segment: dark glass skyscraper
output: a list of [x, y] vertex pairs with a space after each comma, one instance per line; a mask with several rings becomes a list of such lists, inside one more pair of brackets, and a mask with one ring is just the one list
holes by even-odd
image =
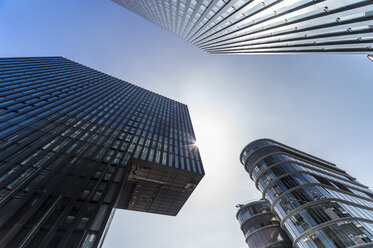
[[320, 248], [373, 247], [373, 192], [354, 178], [333, 164], [270, 139], [261, 139], [248, 144], [243, 150], [240, 156], [240, 160], [262, 194], [270, 203], [270, 209], [280, 220], [280, 225], [287, 233], [293, 242], [293, 247], [302, 248]]
[[233, 0], [112, 0], [129, 10], [166, 29], [178, 35], [184, 39], [210, 53], [222, 54], [229, 53], [247, 54], [278, 53], [328, 53], [332, 52], [343, 53], [368, 53], [373, 51], [373, 1], [365, 0]]
[[40, 57], [36, 58], [0, 58], [0, 247], [95, 247], [101, 244], [105, 232], [115, 208], [170, 215], [176, 215], [204, 175], [201, 159], [195, 143], [195, 138], [187, 106], [175, 101], [61, 57]]

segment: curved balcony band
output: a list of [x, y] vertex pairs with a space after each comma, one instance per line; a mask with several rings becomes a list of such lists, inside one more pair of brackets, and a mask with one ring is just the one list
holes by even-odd
[[[337, 176], [344, 177], [352, 183], [360, 186], [364, 188], [368, 187], [356, 181], [357, 180], [346, 173], [346, 172], [338, 168], [333, 164], [320, 159], [321, 163], [317, 163], [317, 161], [313, 156], [312, 159], [307, 159], [312, 155], [297, 154], [294, 152], [297, 150], [290, 150], [284, 147], [284, 145], [279, 146], [277, 145], [266, 145], [266, 146], [257, 148], [253, 151], [247, 154], [245, 159], [244, 153], [245, 152], [241, 153], [241, 162], [244, 162], [245, 168], [249, 174], [252, 179], [256, 176], [262, 171], [259, 170], [264, 170], [276, 163], [284, 162], [288, 161], [306, 165], [315, 169], [322, 170], [326, 172], [337, 174]], [[256, 168], [259, 166], [261, 168]]]
[[353, 220], [361, 220], [365, 222], [372, 222], [373, 220], [372, 218], [373, 214], [372, 209], [356, 209], [355, 206], [349, 204], [344, 202], [330, 201], [325, 201], [320, 202], [312, 203], [312, 205], [308, 205], [289, 213], [286, 217], [282, 219], [280, 224], [282, 228], [289, 228], [293, 231], [292, 238], [297, 238], [300, 236], [304, 235], [304, 233], [310, 229], [318, 226], [324, 223], [331, 221], [340, 221], [347, 218]]
[[[363, 225], [367, 226], [367, 224], [372, 227], [373, 220], [365, 220], [361, 218], [345, 218], [338, 220], [328, 221], [313, 228], [304, 233], [296, 239], [294, 240], [293, 247], [305, 248], [312, 247], [338, 248], [357, 247], [373, 247], [373, 236]], [[320, 241], [322, 237], [323, 241]], [[306, 242], [310, 242], [307, 245]]]
[[267, 200], [263, 199], [256, 201], [243, 205], [238, 205], [239, 209], [236, 215], [238, 220], [241, 225], [241, 229], [245, 236], [245, 240], [249, 247], [258, 248], [283, 248], [291, 246], [291, 242], [284, 230], [280, 229], [280, 222], [278, 218], [270, 211], [270, 204]]
[[[280, 221], [280, 227], [284, 229], [292, 241], [292, 246], [298, 248], [318, 248], [373, 247], [373, 192], [366, 186], [360, 183], [356, 179], [337, 167], [336, 165], [270, 139], [259, 139], [247, 145], [241, 153], [240, 160], [262, 194], [268, 201], [269, 208]], [[256, 233], [254, 232], [247, 233], [247, 239]], [[241, 223], [242, 226], [253, 225]]]
[[307, 159], [306, 160], [310, 161], [314, 161], [317, 163], [321, 163], [327, 165], [327, 166], [336, 167], [336, 165], [332, 163], [316, 157], [312, 155], [306, 153], [281, 143], [274, 140], [263, 138], [265, 139], [259, 139], [252, 142], [245, 146], [240, 155], [240, 159], [241, 163], [245, 165], [247, 158], [255, 151], [266, 146], [274, 146], [278, 148], [283, 148], [283, 149], [303, 157]]
[[[281, 174], [297, 171], [302, 169], [302, 170], [322, 175], [323, 176], [327, 175], [334, 180], [336, 180], [341, 183], [348, 185], [352, 187], [356, 187], [360, 190], [366, 189], [366, 186], [359, 183], [351, 180], [344, 175], [338, 174], [335, 173], [316, 166], [289, 158], [285, 155], [282, 154], [278, 154], [273, 157], [277, 157], [279, 156], [283, 157], [286, 156], [286, 160], [279, 162], [272, 163], [268, 161], [269, 156], [261, 160], [253, 166], [253, 180], [256, 180], [256, 186], [258, 189], [258, 181], [261, 177], [265, 177], [272, 176], [272, 178]], [[270, 158], [276, 161], [272, 156]], [[271, 173], [273, 175], [267, 175]]]
[[268, 191], [271, 198], [278, 197], [275, 195], [279, 195], [284, 193], [288, 190], [298, 186], [312, 183], [317, 184], [334, 189], [347, 194], [352, 194], [359, 198], [366, 199], [373, 202], [370, 197], [369, 192], [361, 191], [351, 187], [346, 187], [346, 185], [341, 184], [337, 182], [331, 180], [327, 181], [322, 176], [316, 175], [312, 173], [304, 171], [300, 171], [298, 172], [286, 173], [271, 181], [266, 183], [259, 184], [259, 190], [262, 192], [263, 196], [266, 196]]
[[263, 173], [275, 166], [279, 164], [287, 163], [288, 164], [297, 164], [294, 166], [300, 166], [308, 170], [317, 171], [323, 173], [330, 174], [334, 175], [344, 181], [344, 183], [348, 183], [356, 185], [362, 188], [368, 188], [364, 185], [363, 185], [350, 177], [345, 173], [340, 172], [335, 170], [331, 170], [327, 168], [321, 167], [312, 163], [307, 162], [303, 160], [300, 160], [284, 152], [278, 152], [274, 153], [271, 153], [263, 157], [262, 157], [251, 166], [248, 171], [254, 181]]
[[316, 202], [325, 201], [339, 201], [347, 204], [351, 204], [360, 208], [370, 209], [373, 210], [371, 202], [363, 201], [359, 201], [361, 200], [342, 193], [343, 192], [332, 191], [328, 188], [323, 187], [319, 184], [308, 184], [306, 185], [302, 185], [291, 189], [274, 200], [271, 205], [271, 211], [275, 211], [279, 214], [280, 218], [285, 218], [286, 215], [304, 205], [310, 205]]

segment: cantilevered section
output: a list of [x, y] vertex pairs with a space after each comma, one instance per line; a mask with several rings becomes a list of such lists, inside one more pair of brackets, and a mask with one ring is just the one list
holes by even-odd
[[322, 247], [368, 247], [373, 246], [373, 192], [359, 182], [344, 171], [339, 169], [336, 165], [270, 139], [260, 139], [252, 142], [244, 148], [240, 156], [240, 160], [262, 194], [270, 202], [270, 210], [280, 219], [280, 225], [288, 234], [293, 243], [293, 247], [301, 248]]
[[184, 39], [210, 53], [219, 54], [311, 53], [369, 53], [373, 51], [373, 1], [369, 0], [262, 0], [168, 0], [159, 1], [155, 0], [112, 0], [129, 10], [162, 27], [178, 35]]
[[202, 174], [197, 173], [170, 167], [166, 165], [159, 165], [146, 161], [135, 159], [133, 163], [123, 190], [118, 203], [117, 208], [168, 215], [176, 216], [203, 176]]

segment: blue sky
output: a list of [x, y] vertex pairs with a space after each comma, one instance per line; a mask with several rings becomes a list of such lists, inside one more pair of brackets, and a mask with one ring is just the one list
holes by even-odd
[[239, 154], [245, 145], [255, 139], [265, 137], [271, 138], [335, 163], [372, 188], [373, 160], [373, 131], [373, 64], [363, 55], [210, 55], [151, 23], [146, 21], [108, 0], [66, 0], [62, 1], [40, 0], [0, 0], [0, 57], [59, 55], [182, 102], [188, 105], [206, 171], [206, 175], [177, 217], [171, 217], [117, 210], [104, 244], [106, 248], [127, 247], [150, 247], [207, 248], [246, 247], [243, 236], [235, 219], [235, 204], [260, 197], [238, 159]]

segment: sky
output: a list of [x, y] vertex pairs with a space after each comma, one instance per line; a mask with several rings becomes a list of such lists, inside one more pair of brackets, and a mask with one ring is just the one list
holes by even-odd
[[318, 55], [211, 55], [195, 47], [171, 33], [137, 16], [109, 0], [0, 0], [0, 57], [53, 56], [62, 56], [77, 62], [179, 101], [188, 105], [206, 174], [177, 217], [164, 216], [123, 210], [117, 210], [104, 243], [103, 248], [141, 248], [146, 247], [161, 248], [224, 248], [229, 247], [242, 248], [247, 247], [235, 216], [237, 210], [235, 205], [254, 199], [260, 199], [260, 195], [239, 161], [239, 154], [245, 145], [258, 138], [271, 138], [334, 163], [368, 186], [372, 188], [373, 158], [371, 154], [373, 150], [373, 63], [363, 55], [322, 54]]

